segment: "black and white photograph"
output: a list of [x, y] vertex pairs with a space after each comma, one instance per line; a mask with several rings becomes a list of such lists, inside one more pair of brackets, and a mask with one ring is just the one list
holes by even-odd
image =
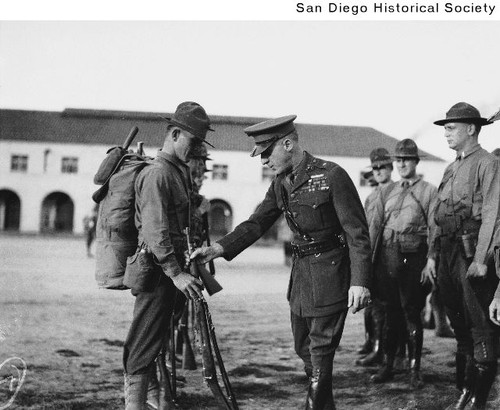
[[76, 19], [72, 13], [23, 14], [18, 9], [0, 22], [0, 409], [129, 410], [161, 409], [228, 410], [445, 410], [500, 408], [500, 376], [496, 375], [500, 350], [500, 102], [499, 69], [500, 12], [494, 2], [380, 2], [352, 2], [283, 4], [282, 19], [262, 7], [247, 16], [214, 7], [208, 15], [193, 9], [193, 16], [169, 10], [169, 0], [157, 14], [141, 5], [124, 16], [108, 7]]

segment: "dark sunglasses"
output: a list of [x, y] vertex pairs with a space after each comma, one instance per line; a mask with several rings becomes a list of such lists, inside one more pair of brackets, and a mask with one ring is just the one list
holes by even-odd
[[376, 171], [379, 170], [387, 169], [387, 165], [382, 165], [380, 166], [372, 166], [372, 170]]

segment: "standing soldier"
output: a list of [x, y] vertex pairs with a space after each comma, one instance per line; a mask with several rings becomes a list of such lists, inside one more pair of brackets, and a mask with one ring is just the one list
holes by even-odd
[[140, 171], [135, 182], [135, 221], [138, 231], [139, 248], [134, 258], [127, 262], [127, 269], [130, 273], [131, 283], [127, 284], [136, 298], [134, 308], [132, 322], [124, 346], [123, 360], [125, 375], [125, 410], [142, 410], [146, 408], [146, 398], [149, 378], [164, 341], [165, 334], [174, 306], [177, 289], [189, 298], [202, 297], [201, 281], [183, 270], [187, 245], [182, 230], [189, 225], [190, 194], [191, 190], [188, 164], [193, 146], [205, 141], [206, 135], [210, 129], [210, 121], [205, 111], [199, 104], [192, 102], [184, 102], [178, 106], [172, 118], [168, 118], [168, 124], [163, 146], [153, 163]]
[[[460, 102], [451, 107], [445, 118], [433, 123], [444, 127], [444, 131], [449, 147], [457, 153], [457, 159], [446, 168], [439, 190], [435, 218], [438, 228], [434, 247], [439, 250], [438, 284], [457, 342], [456, 365], [456, 382], [461, 394], [458, 400], [450, 409], [464, 409], [468, 402], [472, 409], [484, 409], [497, 371], [497, 330], [489, 319], [488, 308], [493, 298], [498, 281], [491, 256], [493, 239], [498, 223], [500, 195], [500, 177], [497, 158], [482, 148], [477, 141], [481, 126], [490, 124], [471, 104]], [[430, 264], [426, 273], [431, 278], [436, 278], [436, 267]]]
[[423, 328], [421, 314], [425, 304], [428, 291], [421, 283], [421, 276], [428, 259], [428, 239], [434, 226], [433, 217], [437, 189], [417, 175], [416, 169], [420, 159], [417, 146], [413, 140], [405, 139], [396, 143], [395, 152], [396, 164], [401, 180], [386, 189], [391, 191], [383, 193], [388, 197], [385, 201], [376, 201], [374, 210], [373, 223], [381, 233], [380, 259], [377, 268], [375, 277], [377, 293], [382, 302], [385, 314], [384, 343], [385, 362], [377, 374], [372, 377], [372, 382], [381, 383], [392, 379], [394, 362], [400, 338], [401, 317], [404, 316], [408, 354], [410, 362], [410, 385], [414, 388], [420, 388], [422, 384], [420, 368], [423, 340]]
[[[378, 202], [385, 201], [384, 197], [387, 196], [381, 194], [383, 189], [393, 186], [393, 182], [391, 176], [393, 169], [393, 161], [388, 152], [385, 148], [376, 148], [370, 154], [371, 166], [374, 180], [377, 184], [376, 188], [367, 198], [365, 202], [365, 208], [372, 247], [373, 251], [377, 235], [377, 227], [373, 225], [374, 219], [374, 211]], [[376, 364], [381, 364], [383, 359], [382, 336], [384, 317], [383, 309], [380, 301], [374, 292], [372, 305], [366, 307], [364, 311], [365, 339], [365, 344], [359, 352], [361, 354], [365, 354], [366, 356], [356, 361], [356, 365], [369, 366]], [[384, 192], [390, 192], [390, 188]], [[376, 282], [376, 274], [374, 279]]]
[[292, 246], [294, 259], [288, 291], [291, 313], [291, 324], [295, 342], [295, 350], [304, 362], [306, 374], [310, 377], [306, 409], [329, 410], [335, 409], [332, 391], [332, 372], [334, 355], [341, 338], [348, 307], [352, 307], [354, 313], [370, 303], [370, 245], [367, 225], [362, 205], [354, 185], [344, 169], [334, 163], [319, 159], [302, 150], [294, 124], [295, 114], [284, 117], [268, 120], [245, 129], [246, 134], [255, 139], [256, 145], [251, 153], [253, 157], [260, 155], [262, 164], [270, 167], [276, 174], [264, 199], [252, 216], [212, 246], [199, 249], [193, 253], [192, 258], [199, 256], [203, 263], [223, 255], [228, 261], [232, 259], [262, 236], [283, 212], [294, 235]]

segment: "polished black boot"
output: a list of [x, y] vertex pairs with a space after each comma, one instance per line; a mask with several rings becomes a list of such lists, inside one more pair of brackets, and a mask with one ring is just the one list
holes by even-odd
[[382, 364], [383, 360], [382, 335], [383, 337], [383, 322], [380, 317], [377, 317], [377, 315], [372, 315], [373, 331], [373, 348], [371, 352], [366, 356], [360, 359], [356, 360], [356, 365], [363, 366], [373, 366], [377, 365]]
[[421, 357], [422, 353], [423, 339], [423, 329], [412, 329], [408, 338], [408, 352], [410, 363], [410, 386], [414, 389], [419, 389], [423, 387], [423, 381], [420, 372]]
[[475, 369], [476, 371], [474, 385], [474, 389], [472, 397], [464, 409], [471, 410], [482, 410], [486, 409], [486, 405], [491, 388], [496, 376], [497, 370], [497, 362], [475, 363]]
[[332, 380], [331, 371], [322, 371], [319, 369], [314, 369], [311, 377], [306, 400], [305, 410], [336, 410], [333, 398], [332, 389]]
[[373, 383], [384, 383], [393, 379], [394, 375], [393, 367], [395, 355], [392, 353], [385, 355], [385, 362], [376, 374], [372, 375], [370, 379]]
[[460, 395], [457, 401], [446, 408], [446, 410], [463, 410], [469, 402], [473, 394], [473, 390], [475, 375], [475, 368], [473, 358], [469, 355], [467, 355], [456, 353], [456, 385], [460, 393]]

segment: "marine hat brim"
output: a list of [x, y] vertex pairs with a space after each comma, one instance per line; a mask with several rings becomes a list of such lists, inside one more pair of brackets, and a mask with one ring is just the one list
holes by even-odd
[[457, 123], [471, 123], [481, 125], [487, 125], [492, 124], [492, 122], [485, 118], [481, 117], [450, 117], [445, 119], [434, 121], [434, 124], [437, 125], [442, 126], [448, 123], [454, 122]]

